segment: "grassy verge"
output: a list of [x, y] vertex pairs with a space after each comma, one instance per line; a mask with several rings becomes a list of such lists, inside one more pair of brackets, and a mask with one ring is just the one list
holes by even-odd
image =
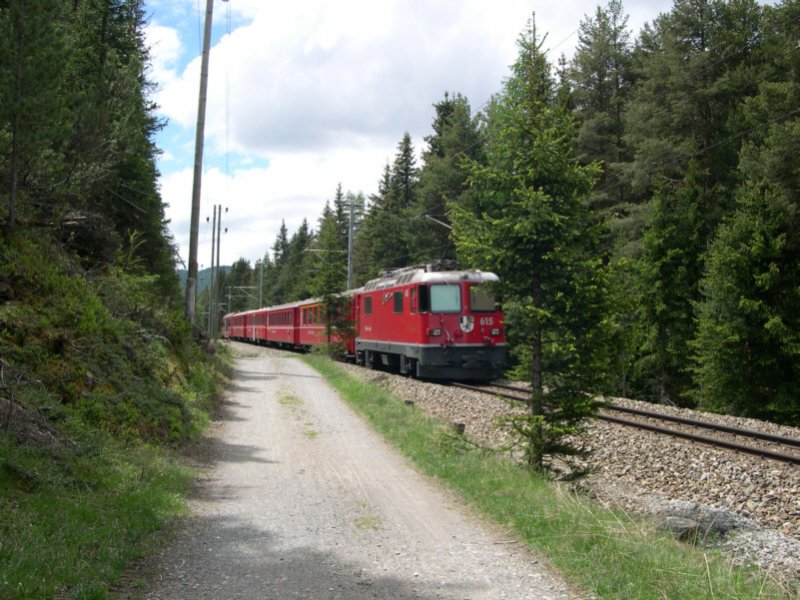
[[183, 513], [183, 499], [193, 475], [163, 450], [143, 444], [122, 444], [107, 437], [96, 437], [57, 448], [35, 449], [0, 440], [0, 598], [72, 598], [89, 599], [107, 597], [109, 587], [130, 560], [141, 557], [158, 539], [153, 534], [161, 529], [166, 520]]
[[480, 511], [498, 523], [509, 527], [532, 547], [543, 552], [568, 579], [598, 598], [676, 599], [723, 598], [785, 598], [789, 594], [756, 572], [733, 567], [719, 555], [686, 545], [665, 534], [654, 532], [648, 524], [619, 512], [600, 509], [588, 501], [514, 465], [500, 455], [468, 449], [448, 432], [445, 426], [430, 419], [419, 409], [407, 406], [382, 388], [352, 378], [331, 361], [319, 356], [307, 356], [306, 360], [325, 377], [350, 405], [367, 419], [373, 427], [411, 459], [422, 471], [439, 479], [458, 491]]

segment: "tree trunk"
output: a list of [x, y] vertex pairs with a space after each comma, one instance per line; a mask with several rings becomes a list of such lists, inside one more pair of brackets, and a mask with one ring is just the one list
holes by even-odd
[[[537, 415], [543, 414], [543, 393], [542, 370], [542, 324], [537, 322], [534, 327], [532, 345], [532, 357], [531, 372], [532, 394], [530, 407], [532, 414]], [[541, 286], [541, 282], [537, 273], [533, 278], [532, 285], [532, 298], [534, 308], [541, 309], [543, 304], [543, 294]]]
[[19, 169], [19, 156], [20, 116], [22, 92], [22, 61], [24, 41], [20, 22], [16, 22], [17, 37], [16, 42], [16, 59], [14, 79], [15, 89], [14, 93], [15, 101], [11, 127], [11, 163], [10, 186], [8, 201], [8, 217], [6, 228], [8, 235], [13, 231], [16, 214], [16, 207], [18, 191]]

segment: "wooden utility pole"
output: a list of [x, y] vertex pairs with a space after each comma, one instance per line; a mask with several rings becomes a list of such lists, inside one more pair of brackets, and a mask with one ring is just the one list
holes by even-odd
[[210, 282], [208, 298], [208, 328], [209, 338], [213, 340], [214, 308], [215, 273], [214, 267], [215, 263], [215, 249], [217, 240], [216, 235], [217, 211], [217, 206], [213, 205], [212, 237], [211, 260]]
[[198, 246], [201, 182], [202, 176], [205, 117], [206, 110], [209, 56], [210, 52], [211, 29], [213, 16], [213, 0], [207, 0], [201, 63], [200, 84], [197, 121], [191, 215], [189, 259], [186, 289], [186, 316], [189, 323], [194, 324], [197, 290], [198, 266]]
[[353, 223], [354, 215], [354, 196], [350, 194], [349, 211], [348, 240], [347, 263], [347, 290], [353, 289], [354, 285], [353, 276], [353, 251], [354, 221]]
[[217, 286], [216, 286], [213, 294], [215, 311], [212, 328], [212, 339], [215, 339], [217, 334], [217, 328], [220, 299], [219, 294], [219, 284], [222, 280], [222, 276], [220, 273], [220, 257], [221, 237], [222, 227], [221, 229], [222, 211], [222, 206], [218, 205], [217, 231], [216, 240], [216, 274]]

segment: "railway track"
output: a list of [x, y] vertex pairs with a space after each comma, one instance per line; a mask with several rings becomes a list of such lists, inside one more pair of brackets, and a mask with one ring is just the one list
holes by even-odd
[[[792, 464], [800, 465], [800, 440], [747, 429], [736, 428], [727, 425], [617, 405], [605, 402], [597, 415], [598, 419], [624, 426], [636, 428], [712, 446]], [[521, 402], [526, 402], [525, 390], [518, 387], [501, 384], [493, 384], [477, 386], [454, 382], [449, 385]], [[716, 432], [714, 436], [698, 433], [697, 430]], [[663, 422], [678, 425], [680, 429], [664, 426]], [[756, 444], [769, 443], [770, 449]], [[619, 417], [621, 413], [635, 418]]]

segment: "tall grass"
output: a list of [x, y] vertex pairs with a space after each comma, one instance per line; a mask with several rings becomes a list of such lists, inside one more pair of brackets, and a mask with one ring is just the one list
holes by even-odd
[[331, 361], [319, 356], [308, 356], [305, 360], [322, 374], [350, 405], [389, 441], [395, 445], [424, 472], [439, 479], [456, 490], [481, 512], [496, 522], [509, 528], [532, 548], [543, 553], [571, 582], [596, 598], [619, 599], [773, 599], [791, 597], [790, 593], [758, 571], [733, 567], [718, 554], [690, 546], [655, 530], [649, 523], [618, 511], [601, 509], [586, 499], [511, 462], [503, 456], [473, 449], [449, 433], [446, 426], [433, 420], [415, 407], [406, 405], [383, 388], [353, 378]]

